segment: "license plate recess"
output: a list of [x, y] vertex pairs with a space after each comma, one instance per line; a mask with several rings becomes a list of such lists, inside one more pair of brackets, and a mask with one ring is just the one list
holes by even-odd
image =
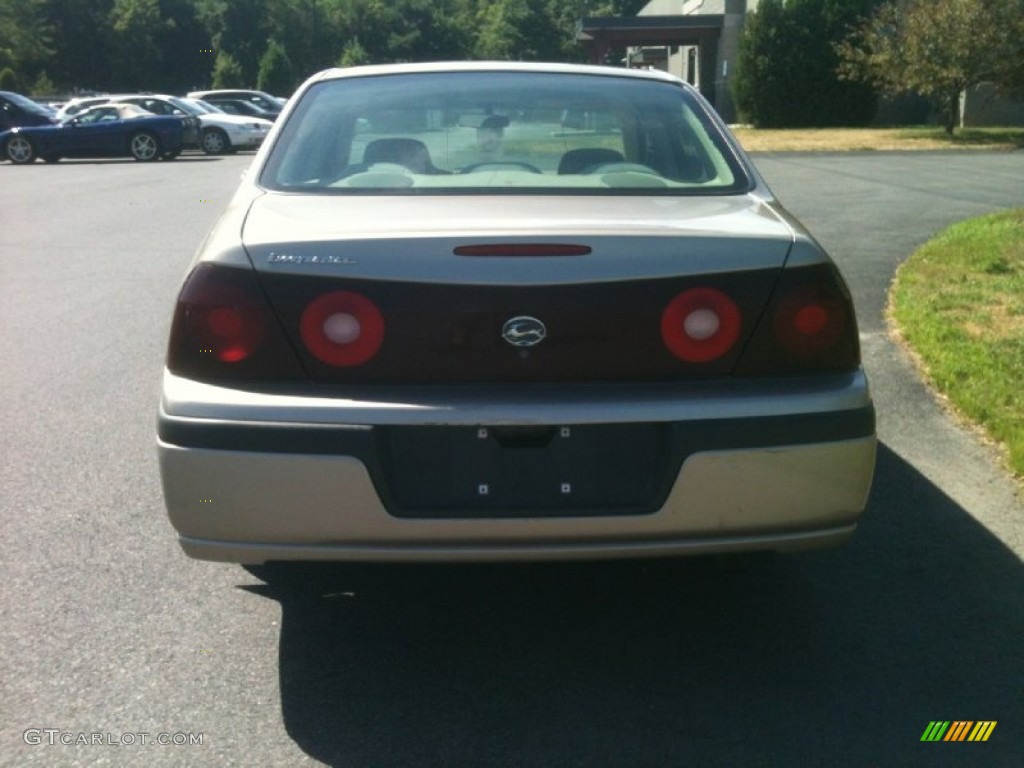
[[531, 517], [637, 515], [655, 512], [668, 494], [670, 479], [669, 456], [670, 430], [666, 424], [646, 423], [636, 424], [442, 427], [384, 427], [376, 431], [389, 511], [398, 517]]

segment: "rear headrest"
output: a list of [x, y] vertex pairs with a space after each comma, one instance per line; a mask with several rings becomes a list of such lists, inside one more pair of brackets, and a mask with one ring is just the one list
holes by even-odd
[[593, 166], [606, 163], [621, 162], [625, 159], [622, 153], [612, 149], [604, 148], [581, 148], [568, 151], [561, 157], [558, 168], [558, 174], [579, 174]]

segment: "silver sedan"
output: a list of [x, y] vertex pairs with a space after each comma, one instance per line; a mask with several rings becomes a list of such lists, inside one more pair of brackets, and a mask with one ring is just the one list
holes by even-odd
[[283, 560], [496, 560], [673, 555], [765, 549], [786, 551], [839, 544], [853, 534], [870, 490], [876, 447], [874, 411], [861, 361], [853, 306], [844, 281], [823, 249], [779, 204], [711, 107], [688, 85], [663, 73], [580, 66], [473, 62], [352, 68], [317, 74], [291, 99], [227, 209], [198, 252], [174, 309], [159, 415], [158, 442], [166, 506], [184, 552], [196, 558], [247, 563]]

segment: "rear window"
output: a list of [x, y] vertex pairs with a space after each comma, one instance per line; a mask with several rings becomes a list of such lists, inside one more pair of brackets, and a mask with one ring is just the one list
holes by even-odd
[[676, 84], [609, 75], [500, 72], [462, 72], [384, 75], [323, 81], [306, 90], [272, 149], [260, 180], [267, 189], [335, 194], [539, 194], [731, 194], [748, 189], [751, 181], [702, 105], [686, 89]]

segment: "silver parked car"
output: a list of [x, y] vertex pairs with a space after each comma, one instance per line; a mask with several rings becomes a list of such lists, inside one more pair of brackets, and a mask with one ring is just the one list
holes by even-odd
[[321, 73], [304, 84], [288, 106], [186, 276], [173, 317], [159, 416], [160, 465], [167, 509], [184, 551], [193, 557], [253, 564], [281, 560], [492, 560], [669, 555], [755, 550], [793, 550], [838, 544], [854, 532], [871, 485], [876, 447], [875, 422], [850, 295], [834, 264], [804, 228], [780, 205], [708, 104], [686, 83], [663, 73], [581, 66], [474, 62], [352, 68]]

